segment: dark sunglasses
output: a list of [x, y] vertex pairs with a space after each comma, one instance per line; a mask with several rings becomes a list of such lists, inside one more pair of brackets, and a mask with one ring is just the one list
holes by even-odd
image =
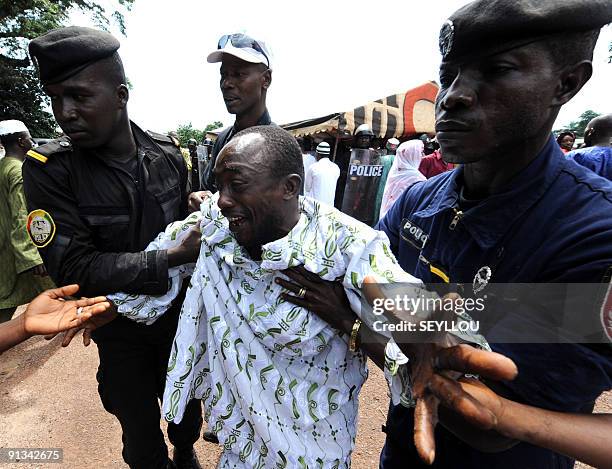
[[218, 50], [225, 48], [225, 47], [229, 41], [234, 47], [239, 48], [250, 48], [259, 52], [265, 57], [267, 62], [267, 66], [269, 67], [270, 62], [269, 58], [261, 46], [257, 41], [250, 37], [244, 34], [240, 33], [236, 33], [229, 35], [224, 35], [219, 39], [218, 46]]

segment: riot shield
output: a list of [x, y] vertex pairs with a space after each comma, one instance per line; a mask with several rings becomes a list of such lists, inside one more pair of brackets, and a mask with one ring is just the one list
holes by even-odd
[[189, 150], [191, 162], [191, 191], [195, 192], [200, 190], [200, 182], [201, 176], [200, 178], [198, 159], [197, 151], [193, 151]]
[[341, 211], [372, 227], [377, 221], [375, 216], [376, 202], [376, 197], [384, 166], [380, 161], [380, 156], [379, 152], [373, 149], [363, 149], [353, 148], [351, 153]]
[[209, 159], [209, 154], [207, 146], [203, 145], [198, 145], [196, 148], [198, 167], [199, 190], [204, 190], [206, 185], [205, 183], [206, 171]]

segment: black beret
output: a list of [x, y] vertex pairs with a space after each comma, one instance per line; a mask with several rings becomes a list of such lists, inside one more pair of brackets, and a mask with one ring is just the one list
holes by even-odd
[[106, 32], [86, 27], [72, 26], [53, 30], [32, 40], [29, 45], [29, 54], [38, 66], [40, 80], [43, 85], [60, 82], [76, 74], [94, 62], [110, 56], [119, 49], [120, 43], [115, 37]]
[[458, 61], [500, 53], [535, 41], [551, 35], [599, 29], [612, 21], [612, 0], [479, 0], [468, 4], [456, 11], [443, 25], [440, 31], [439, 45], [444, 61]]

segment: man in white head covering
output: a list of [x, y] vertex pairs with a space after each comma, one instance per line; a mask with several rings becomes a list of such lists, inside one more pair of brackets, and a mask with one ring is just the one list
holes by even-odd
[[16, 157], [21, 154], [23, 155], [20, 159], [23, 161], [27, 152], [34, 144], [27, 128], [24, 123], [18, 120], [4, 120], [0, 122], [0, 142], [4, 148], [7, 155], [9, 154], [9, 146], [12, 151], [14, 156]]
[[36, 248], [29, 238], [26, 229], [27, 212], [23, 191], [22, 164], [26, 154], [35, 144], [25, 124], [18, 120], [0, 120], [0, 143], [4, 147], [5, 155], [0, 161], [0, 266], [0, 322], [10, 320], [17, 306], [27, 303], [43, 290], [53, 287], [53, 283], [46, 275], [45, 268]]
[[333, 162], [329, 158], [331, 150], [330, 145], [326, 142], [321, 142], [316, 148], [316, 159], [318, 160], [309, 167], [305, 177], [304, 191], [306, 195], [315, 199], [333, 207], [337, 181], [340, 175], [340, 168]]

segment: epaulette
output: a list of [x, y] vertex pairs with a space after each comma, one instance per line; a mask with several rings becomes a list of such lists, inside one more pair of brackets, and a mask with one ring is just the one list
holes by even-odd
[[147, 134], [153, 139], [159, 142], [165, 143], [169, 143], [177, 147], [180, 147], [179, 141], [175, 138], [169, 135], [160, 134], [149, 130], [147, 130]]
[[52, 141], [28, 151], [26, 155], [26, 158], [38, 164], [44, 165], [52, 155], [73, 150], [72, 149], [72, 143], [68, 137], [61, 137]]

